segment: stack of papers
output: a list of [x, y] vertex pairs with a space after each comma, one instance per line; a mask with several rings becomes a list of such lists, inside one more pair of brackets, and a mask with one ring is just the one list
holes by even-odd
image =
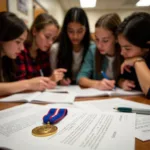
[[100, 150], [98, 149], [105, 150], [114, 150], [118, 149], [125, 150], [135, 150], [135, 139], [134, 135], [135, 123], [135, 114], [116, 113], [96, 112], [87, 112], [83, 108], [73, 108], [63, 104], [59, 107], [62, 107], [67, 106], [68, 112], [67, 116], [62, 120], [55, 125], [58, 127], [58, 132], [54, 135], [46, 137], [37, 137], [33, 136], [31, 132], [33, 128], [42, 125], [42, 120], [43, 116], [47, 113], [50, 108], [58, 108], [60, 105], [54, 104], [44, 106], [40, 106], [33, 104], [25, 104], [16, 107], [0, 111], [0, 146], [12, 149], [18, 150], [34, 149], [38, 150], [45, 149], [49, 149], [49, 148], [57, 150], [63, 149], [68, 150], [72, 149], [73, 150]]
[[120, 88], [118, 88], [118, 87], [113, 90], [108, 90], [110, 91], [104, 90], [99, 90], [92, 88], [88, 88], [82, 89], [78, 86], [77, 85], [73, 86], [58, 86], [54, 89], [47, 90], [45, 91], [52, 92], [74, 92], [76, 95], [76, 97], [86, 97], [101, 96], [129, 96], [136, 95], [140, 95], [144, 94], [140, 91], [134, 91], [136, 90], [130, 91], [126, 91]]
[[82, 89], [78, 86], [58, 86], [54, 89], [46, 90], [43, 92], [22, 93], [14, 94], [10, 96], [3, 98], [0, 99], [0, 102], [30, 102], [47, 103], [73, 103], [75, 99], [75, 97], [86, 97], [103, 96], [122, 96], [126, 95], [127, 96], [136, 95], [140, 95], [144, 94], [140, 91], [124, 91], [123, 89], [117, 88], [115, 90], [109, 91], [103, 91], [91, 88]]
[[[78, 105], [82, 104], [83, 105], [92, 105], [91, 109], [96, 111], [97, 109], [102, 112], [114, 112], [121, 113], [119, 112], [114, 110], [113, 108], [120, 107], [124, 107], [137, 108], [146, 109], [150, 109], [150, 105], [143, 104], [126, 100], [119, 98], [111, 98], [113, 99], [103, 100], [92, 100], [80, 102], [75, 102], [79, 104]], [[136, 118], [135, 131], [135, 137], [143, 141], [145, 141], [150, 140], [150, 115], [144, 115], [136, 114]], [[129, 114], [131, 114], [130, 112]]]

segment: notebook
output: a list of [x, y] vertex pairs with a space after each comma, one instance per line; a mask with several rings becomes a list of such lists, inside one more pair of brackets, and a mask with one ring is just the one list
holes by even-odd
[[3, 98], [0, 99], [0, 102], [30, 102], [47, 103], [73, 103], [75, 99], [75, 94], [73, 92], [67, 93], [54, 93], [48, 92], [44, 91], [46, 92], [40, 92], [24, 93], [20, 93], [11, 95], [7, 97]]
[[117, 88], [113, 90], [109, 91], [98, 90], [93, 88], [85, 88], [87, 89], [82, 89], [76, 93], [76, 97], [85, 97], [100, 96], [128, 96], [137, 95], [141, 95], [144, 94], [140, 91], [126, 91], [120, 88]]

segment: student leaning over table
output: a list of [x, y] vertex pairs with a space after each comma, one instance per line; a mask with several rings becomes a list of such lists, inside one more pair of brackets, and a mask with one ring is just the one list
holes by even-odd
[[17, 81], [15, 83], [15, 67], [14, 60], [18, 55], [24, 48], [24, 42], [27, 36], [27, 28], [24, 22], [20, 19], [14, 14], [10, 12], [0, 12], [0, 96], [10, 94], [27, 90], [37, 90], [41, 91], [47, 88], [51, 88], [55, 87], [56, 84], [48, 78], [46, 77], [39, 77], [27, 80]]
[[[108, 14], [101, 16], [98, 20], [95, 25], [95, 33], [96, 47], [88, 51], [83, 64], [79, 73], [77, 77], [77, 81], [81, 86], [86, 87], [90, 87], [102, 90], [109, 90], [113, 89], [115, 85], [115, 81], [120, 73], [120, 65], [122, 61], [122, 58], [120, 54], [120, 48], [116, 38], [116, 32], [117, 28], [121, 22], [121, 21], [118, 15], [114, 13], [110, 14]], [[105, 73], [109, 79], [106, 79], [102, 76], [101, 71], [105, 72]]]
[[118, 29], [118, 39], [119, 43], [121, 46], [121, 53], [125, 59], [122, 65], [121, 66], [121, 72], [122, 74], [119, 81], [119, 86], [124, 89], [126, 90], [139, 89], [137, 90], [142, 89], [142, 90], [149, 99], [150, 97], [150, 14], [143, 12], [137, 12], [139, 13], [134, 13], [126, 18], [120, 25]]
[[50, 50], [50, 59], [52, 67], [52, 69], [59, 68], [59, 67], [67, 69], [67, 73], [65, 73], [65, 77], [60, 82], [61, 85], [65, 85], [76, 84], [76, 77], [80, 69], [83, 62], [84, 57], [89, 48], [90, 50], [93, 44], [90, 41], [90, 35], [88, 19], [86, 15], [86, 14], [82, 8], [72, 7], [66, 14], [60, 34], [60, 36], [57, 43], [54, 44]]
[[50, 76], [50, 79], [54, 81], [58, 81], [62, 79], [63, 77], [63, 73], [67, 71], [66, 70], [61, 68], [59, 69], [54, 70], [51, 75], [51, 67], [49, 61], [49, 53], [48, 51], [52, 44], [55, 40], [57, 36], [59, 30], [59, 26], [57, 21], [51, 16], [48, 14], [44, 13], [39, 15], [35, 18], [35, 19], [28, 34], [27, 40], [25, 42], [25, 49], [19, 55], [16, 60], [17, 68], [16, 78], [17, 80], [28, 79], [39, 76]]

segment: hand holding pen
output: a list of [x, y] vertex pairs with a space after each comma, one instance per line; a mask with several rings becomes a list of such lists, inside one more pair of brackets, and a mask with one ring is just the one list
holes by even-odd
[[104, 71], [101, 71], [101, 73], [104, 78], [104, 79], [101, 80], [102, 84], [101, 82], [102, 86], [103, 84], [104, 90], [111, 90], [116, 88], [115, 85], [115, 81], [114, 80], [110, 80], [106, 74], [105, 75]]
[[114, 88], [115, 82], [116, 81], [112, 80], [103, 79], [101, 80], [96, 80], [94, 85], [92, 87], [97, 89], [100, 90], [112, 90]]

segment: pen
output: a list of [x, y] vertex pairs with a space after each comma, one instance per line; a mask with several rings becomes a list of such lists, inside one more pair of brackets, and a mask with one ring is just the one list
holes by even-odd
[[42, 69], [38, 70], [40, 71], [40, 75], [43, 76], [44, 76]]
[[132, 113], [143, 114], [150, 115], [150, 109], [134, 108], [126, 107], [118, 107], [113, 109], [120, 111], [118, 112], [125, 112]]
[[102, 71], [101, 72], [101, 73], [104, 78], [109, 80], [109, 79], [106, 74]]
[[[106, 75], [104, 71], [101, 71], [101, 73], [104, 78], [109, 80], [108, 76]], [[114, 89], [116, 89], [116, 86], [114, 86]]]

